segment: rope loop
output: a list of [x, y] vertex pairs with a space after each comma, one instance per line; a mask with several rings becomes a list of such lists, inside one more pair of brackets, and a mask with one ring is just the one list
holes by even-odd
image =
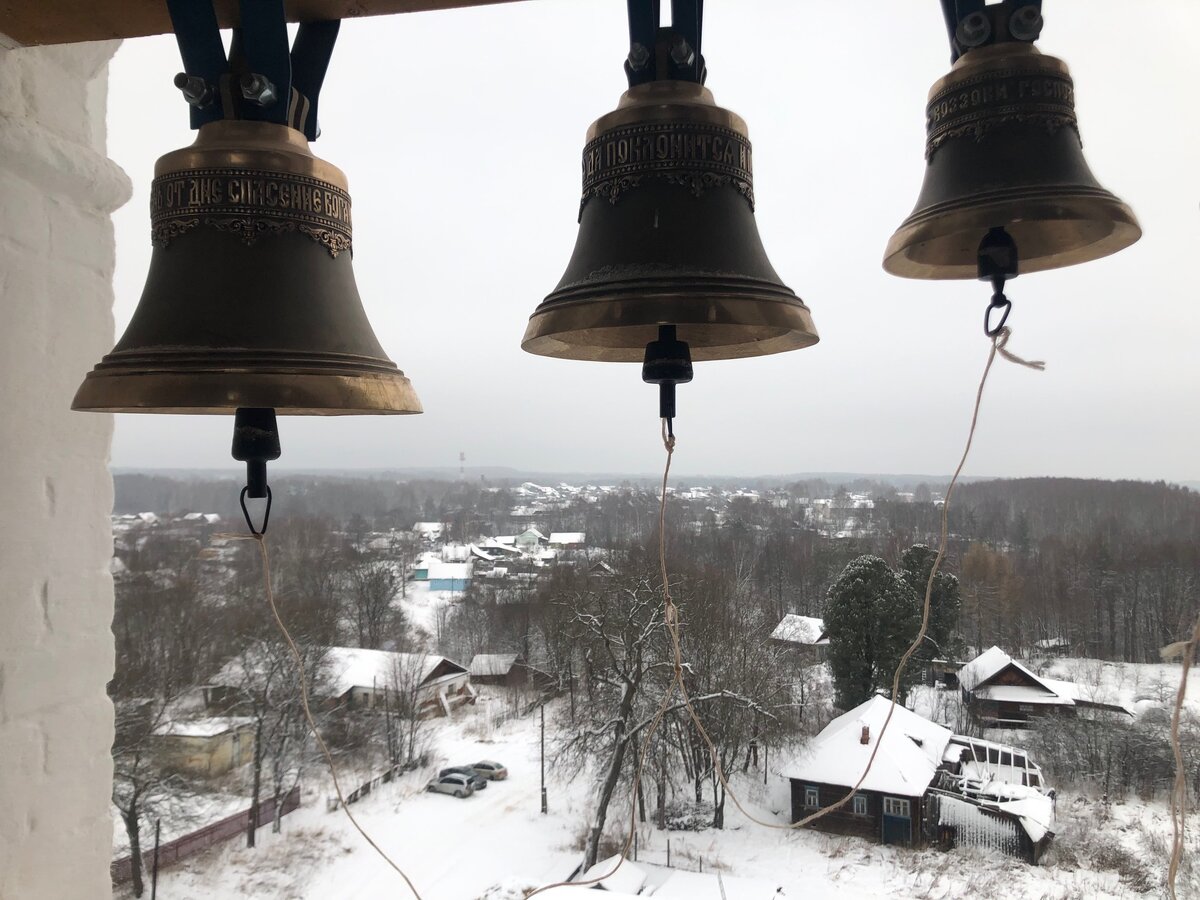
[[249, 485], [245, 485], [241, 490], [239, 497], [239, 503], [247, 526], [251, 534], [261, 540], [268, 527], [273, 497], [270, 486], [266, 486], [266, 506], [261, 527], [256, 529], [254, 525], [246, 503]]
[[[985, 310], [984, 319], [984, 333], [990, 338], [995, 338], [1003, 332], [1013, 304], [1005, 295], [1002, 290], [994, 294], [989, 305]], [[1001, 310], [999, 321], [993, 327], [991, 323], [993, 310]]]

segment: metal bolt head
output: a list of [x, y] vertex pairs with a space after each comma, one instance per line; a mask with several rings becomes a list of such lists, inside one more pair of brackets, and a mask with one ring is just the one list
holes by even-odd
[[1037, 39], [1043, 29], [1044, 21], [1038, 8], [1033, 5], [1027, 5], [1016, 10], [1009, 19], [1009, 30], [1013, 38], [1022, 41], [1031, 42]]
[[200, 77], [181, 72], [176, 75], [173, 83], [182, 93], [185, 100], [193, 107], [204, 108], [211, 104], [215, 93], [210, 86]]
[[640, 43], [633, 43], [628, 55], [628, 62], [632, 70], [639, 71], [645, 67], [650, 58], [650, 53], [647, 47]]
[[976, 11], [970, 14], [958, 23], [955, 34], [956, 40], [961, 46], [971, 48], [981, 46], [991, 37], [991, 21], [984, 13]]
[[263, 75], [256, 73], [243, 75], [240, 81], [241, 92], [244, 98], [256, 105], [264, 107], [273, 104], [277, 99], [277, 93], [274, 84]]
[[682, 36], [676, 35], [672, 41], [670, 51], [671, 58], [678, 66], [683, 67], [691, 66], [695, 60], [695, 53], [689, 42]]

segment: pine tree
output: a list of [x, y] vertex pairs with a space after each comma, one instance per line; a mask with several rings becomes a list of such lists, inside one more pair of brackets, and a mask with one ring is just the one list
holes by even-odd
[[[930, 617], [925, 640], [913, 656], [914, 663], [935, 659], [954, 659], [959, 657], [964, 649], [958, 632], [961, 604], [958, 578], [940, 567], [931, 591], [930, 606]], [[917, 544], [902, 553], [900, 574], [917, 598], [919, 618], [936, 552], [926, 545]]]
[[893, 675], [901, 657], [918, 631], [920, 622], [920, 606], [916, 596], [902, 577], [891, 569], [882, 558], [864, 554], [847, 565], [829, 591], [824, 612], [825, 631], [830, 641], [829, 662], [835, 685], [836, 703], [841, 709], [849, 709], [863, 702], [880, 690], [890, 691]]

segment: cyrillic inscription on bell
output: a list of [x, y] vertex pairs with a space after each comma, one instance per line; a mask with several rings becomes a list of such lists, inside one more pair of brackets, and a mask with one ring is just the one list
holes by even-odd
[[993, 228], [1005, 228], [1019, 248], [1022, 273], [1077, 264], [1109, 255], [1135, 242], [1142, 233], [1131, 208], [1100, 185], [1084, 159], [1074, 102], [1074, 85], [1064, 62], [1023, 41], [1006, 41], [966, 51], [930, 90], [927, 108], [926, 175], [914, 210], [889, 240], [883, 263], [885, 270], [904, 277], [937, 279], [976, 278], [979, 241]]
[[85, 379], [72, 403], [75, 409], [116, 412], [232, 413], [239, 408], [271, 408], [281, 415], [329, 415], [421, 412], [421, 406], [409, 381], [382, 350], [362, 307], [353, 275], [351, 207], [345, 176], [335, 167], [313, 156], [302, 133], [286, 126], [262, 122], [225, 120], [203, 125], [193, 145], [160, 158], [151, 192], [152, 261], [141, 300], [123, 337]]
[[716, 105], [708, 89], [690, 81], [660, 80], [635, 86], [624, 94], [617, 109], [596, 121], [589, 130], [582, 160], [583, 185], [576, 247], [560, 283], [531, 316], [521, 347], [530, 352], [553, 357], [642, 363], [647, 344], [657, 339], [660, 325], [674, 325], [696, 361], [764, 355], [811, 345], [818, 339], [808, 308], [779, 278], [767, 257], [755, 223], [751, 146], [743, 119]]

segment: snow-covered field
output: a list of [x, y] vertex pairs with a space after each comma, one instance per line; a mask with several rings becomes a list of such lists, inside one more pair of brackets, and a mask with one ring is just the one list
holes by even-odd
[[[1087, 798], [1059, 795], [1059, 844], [1044, 866], [1034, 868], [1012, 859], [973, 852], [911, 851], [817, 833], [770, 829], [747, 821], [729, 803], [726, 829], [665, 833], [648, 826], [639, 826], [639, 864], [665, 864], [668, 837], [673, 867], [714, 872], [772, 886], [769, 895], [797, 898], [1031, 898], [1121, 898], [1154, 896], [1171, 827], [1164, 804], [1137, 801], [1108, 805]], [[539, 813], [539, 733], [536, 715], [494, 727], [488, 723], [506, 704], [502, 697], [486, 695], [479, 705], [458, 710], [453, 719], [430, 723], [433, 751], [430, 767], [386, 785], [350, 808], [361, 824], [412, 878], [424, 900], [475, 900], [493, 888], [492, 897], [521, 897], [521, 889], [567, 878], [581, 859], [581, 838], [591, 797], [591, 778], [575, 770], [548, 769], [549, 816]], [[160, 874], [159, 890], [164, 898], [218, 900], [244, 897], [367, 900], [410, 897], [402, 879], [367, 846], [341, 811], [326, 811], [327, 783], [314, 777], [305, 783], [303, 808], [285, 818], [281, 836], [262, 828], [257, 849], [247, 850], [236, 840]], [[481, 759], [495, 758], [509, 766], [510, 777], [463, 801], [422, 791], [434, 768]], [[773, 773], [764, 787], [759, 776], [741, 784], [744, 801], [757, 817], [785, 823], [788, 811], [788, 784]], [[610, 813], [610, 820], [628, 821], [628, 801]], [[547, 717], [547, 733], [564, 709], [557, 705]], [[1200, 890], [1188, 885], [1179, 897], [1200, 897]]]

